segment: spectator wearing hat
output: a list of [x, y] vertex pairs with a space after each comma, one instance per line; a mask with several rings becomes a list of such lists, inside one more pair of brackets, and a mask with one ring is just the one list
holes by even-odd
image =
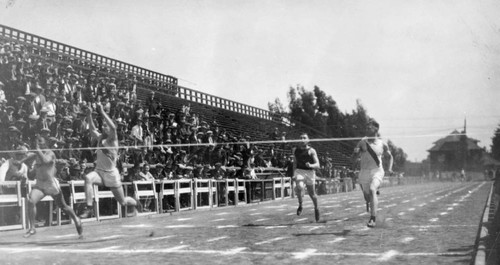
[[135, 146], [136, 145], [141, 145], [143, 144], [144, 136], [144, 131], [142, 126], [143, 122], [143, 120], [142, 119], [138, 119], [137, 118], [136, 123], [132, 128], [130, 134], [130, 136]]
[[70, 179], [73, 180], [83, 180], [86, 173], [87, 167], [86, 163], [82, 162], [77, 162], [73, 164], [70, 164], [69, 171]]
[[191, 166], [185, 166], [183, 173], [183, 178], [186, 179], [194, 179], [194, 175], [193, 170], [194, 168]]
[[192, 121], [191, 120], [191, 125], [197, 128], [200, 126], [198, 114], [194, 113], [191, 113]]
[[48, 99], [45, 103], [42, 108], [42, 112], [44, 108], [47, 112], [47, 117], [55, 117], [57, 110], [56, 102], [57, 102], [56, 94], [52, 92], [52, 93], [49, 94]]
[[180, 130], [180, 134], [181, 142], [184, 143], [189, 143], [189, 138], [191, 134], [190, 125], [188, 123], [184, 123], [182, 128]]
[[98, 96], [97, 77], [95, 71], [92, 71], [88, 78], [88, 80], [86, 86], [84, 86], [84, 94], [83, 92], [84, 99], [86, 102], [90, 102], [94, 100], [94, 98]]
[[35, 98], [37, 97], [37, 94], [33, 92], [31, 92], [28, 96], [27, 94], [28, 101], [26, 105], [27, 115], [31, 115], [33, 114], [38, 115], [39, 110], [35, 102]]
[[173, 113], [169, 113], [168, 116], [168, 118], [166, 122], [166, 126], [172, 128], [177, 128], [177, 124], [178, 125], [175, 119], [175, 114]]
[[5, 86], [3, 82], [0, 81], [0, 101], [7, 101], [7, 100], [4, 89]]
[[14, 115], [16, 118], [17, 119], [21, 118], [26, 113], [27, 109], [26, 98], [23, 96], [18, 96], [15, 102], [15, 110]]
[[35, 106], [37, 110], [37, 114], [39, 114], [39, 112], [45, 103], [46, 102], [46, 98], [44, 94], [44, 89], [41, 85], [37, 84], [36, 87], [36, 95], [34, 99]]
[[203, 177], [202, 172], [203, 174], [203, 165], [199, 164], [197, 164], [194, 166], [193, 173], [193, 178], [198, 179], [202, 179]]
[[23, 144], [22, 139], [22, 132], [15, 126], [13, 125], [8, 127], [9, 139], [10, 143], [12, 143], [15, 145], [14, 148], [18, 146]]
[[139, 173], [138, 171], [137, 178], [138, 176], [137, 180], [144, 181], [151, 181], [155, 180], [155, 179], [151, 173], [150, 170], [151, 169], [149, 164], [148, 163], [144, 163], [141, 167], [141, 171]]
[[155, 92], [153, 91], [152, 90], [147, 98], [145, 103], [148, 109], [149, 114], [152, 115], [156, 115], [158, 111], [158, 100], [155, 95]]
[[69, 78], [65, 78], [63, 79], [64, 83], [63, 84], [63, 88], [62, 92], [65, 99], [69, 101], [74, 93], [76, 92], [76, 87], [77, 83], [78, 75], [74, 73], [69, 74]]
[[14, 116], [14, 112], [15, 108], [12, 106], [8, 106], [7, 105], [6, 110], [2, 116], [1, 121], [4, 126], [7, 126], [14, 125], [16, 119]]

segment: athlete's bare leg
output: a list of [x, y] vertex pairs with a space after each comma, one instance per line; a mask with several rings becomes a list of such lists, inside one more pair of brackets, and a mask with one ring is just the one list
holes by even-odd
[[315, 218], [316, 222], [318, 222], [320, 218], [320, 216], [318, 206], [318, 201], [315, 189], [315, 187], [314, 183], [311, 185], [307, 185], [307, 190], [310, 197], [313, 202], [314, 206], [315, 214]]
[[82, 239], [83, 227], [82, 229], [82, 224], [80, 218], [77, 217], [73, 209], [67, 205], [61, 192], [59, 194], [52, 196], [61, 209], [72, 219], [75, 224], [76, 229], [77, 229], [78, 234]]
[[24, 237], [29, 237], [35, 234], [36, 234], [36, 225], [35, 221], [36, 215], [36, 205], [39, 201], [45, 197], [45, 194], [41, 191], [37, 189], [32, 189], [32, 190], [29, 195], [28, 202], [28, 219], [29, 223], [28, 226], [28, 230]]
[[304, 189], [304, 184], [303, 180], [299, 180], [295, 182], [295, 192], [297, 196], [298, 200], [299, 206], [297, 210], [297, 215], [299, 215], [300, 216], [302, 212], [302, 208]]

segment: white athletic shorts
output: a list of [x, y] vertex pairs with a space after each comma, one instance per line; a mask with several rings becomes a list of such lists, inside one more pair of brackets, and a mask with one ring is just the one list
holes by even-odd
[[365, 187], [369, 188], [372, 184], [372, 183], [376, 185], [377, 189], [381, 184], [385, 173], [383, 169], [379, 168], [374, 168], [376, 169], [366, 170], [362, 169], [359, 174], [358, 183], [363, 186], [361, 187]]
[[314, 185], [315, 183], [315, 171], [313, 170], [309, 170], [297, 169], [295, 170], [295, 174], [294, 176], [296, 181], [305, 181], [303, 182], [307, 185]]
[[110, 171], [106, 171], [98, 169], [90, 173], [89, 174], [91, 178], [99, 178], [101, 179], [104, 186], [111, 188], [117, 188], [122, 186], [121, 177], [121, 176], [117, 168], [115, 168]]

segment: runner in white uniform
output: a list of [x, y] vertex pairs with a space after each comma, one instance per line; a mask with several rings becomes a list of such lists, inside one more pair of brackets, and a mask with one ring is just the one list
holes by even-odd
[[373, 227], [375, 226], [378, 204], [377, 191], [381, 184], [385, 173], [382, 164], [382, 156], [385, 155], [390, 158], [388, 169], [389, 173], [392, 173], [393, 158], [387, 144], [382, 141], [378, 136], [379, 125], [375, 120], [370, 120], [367, 126], [367, 137], [365, 137], [359, 141], [354, 151], [353, 160], [356, 162], [359, 156], [360, 160], [360, 169], [358, 181], [362, 189], [366, 201], [369, 205], [371, 216], [367, 227]]
[[92, 116], [92, 110], [89, 106], [87, 117], [91, 133], [93, 138], [98, 140], [98, 149], [96, 152], [96, 166], [94, 171], [89, 173], [85, 177], [85, 190], [87, 206], [83, 213], [79, 216], [82, 218], [89, 218], [94, 214], [93, 209], [93, 185], [103, 185], [110, 188], [116, 200], [123, 206], [131, 206], [138, 207], [139, 205], [132, 197], [125, 197], [120, 175], [116, 165], [118, 146], [118, 141], [115, 124], [113, 122], [103, 109], [102, 103], [96, 103], [97, 108], [104, 120], [102, 128], [103, 132], [101, 135], [95, 126]]

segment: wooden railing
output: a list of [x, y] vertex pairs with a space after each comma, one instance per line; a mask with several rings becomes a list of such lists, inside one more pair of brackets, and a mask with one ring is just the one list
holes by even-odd
[[282, 123], [283, 119], [280, 115], [276, 115], [266, 110], [233, 101], [184, 87], [178, 85], [178, 78], [168, 75], [166, 75], [104, 56], [45, 38], [29, 33], [6, 26], [0, 24], [0, 38], [22, 44], [31, 46], [31, 52], [37, 55], [49, 57], [66, 61], [62, 59], [68, 57], [72, 60], [84, 61], [85, 63], [120, 71], [143, 78], [146, 85], [153, 85], [158, 90], [163, 88], [171, 91], [175, 91], [174, 95], [185, 100], [215, 107], [239, 113]]

